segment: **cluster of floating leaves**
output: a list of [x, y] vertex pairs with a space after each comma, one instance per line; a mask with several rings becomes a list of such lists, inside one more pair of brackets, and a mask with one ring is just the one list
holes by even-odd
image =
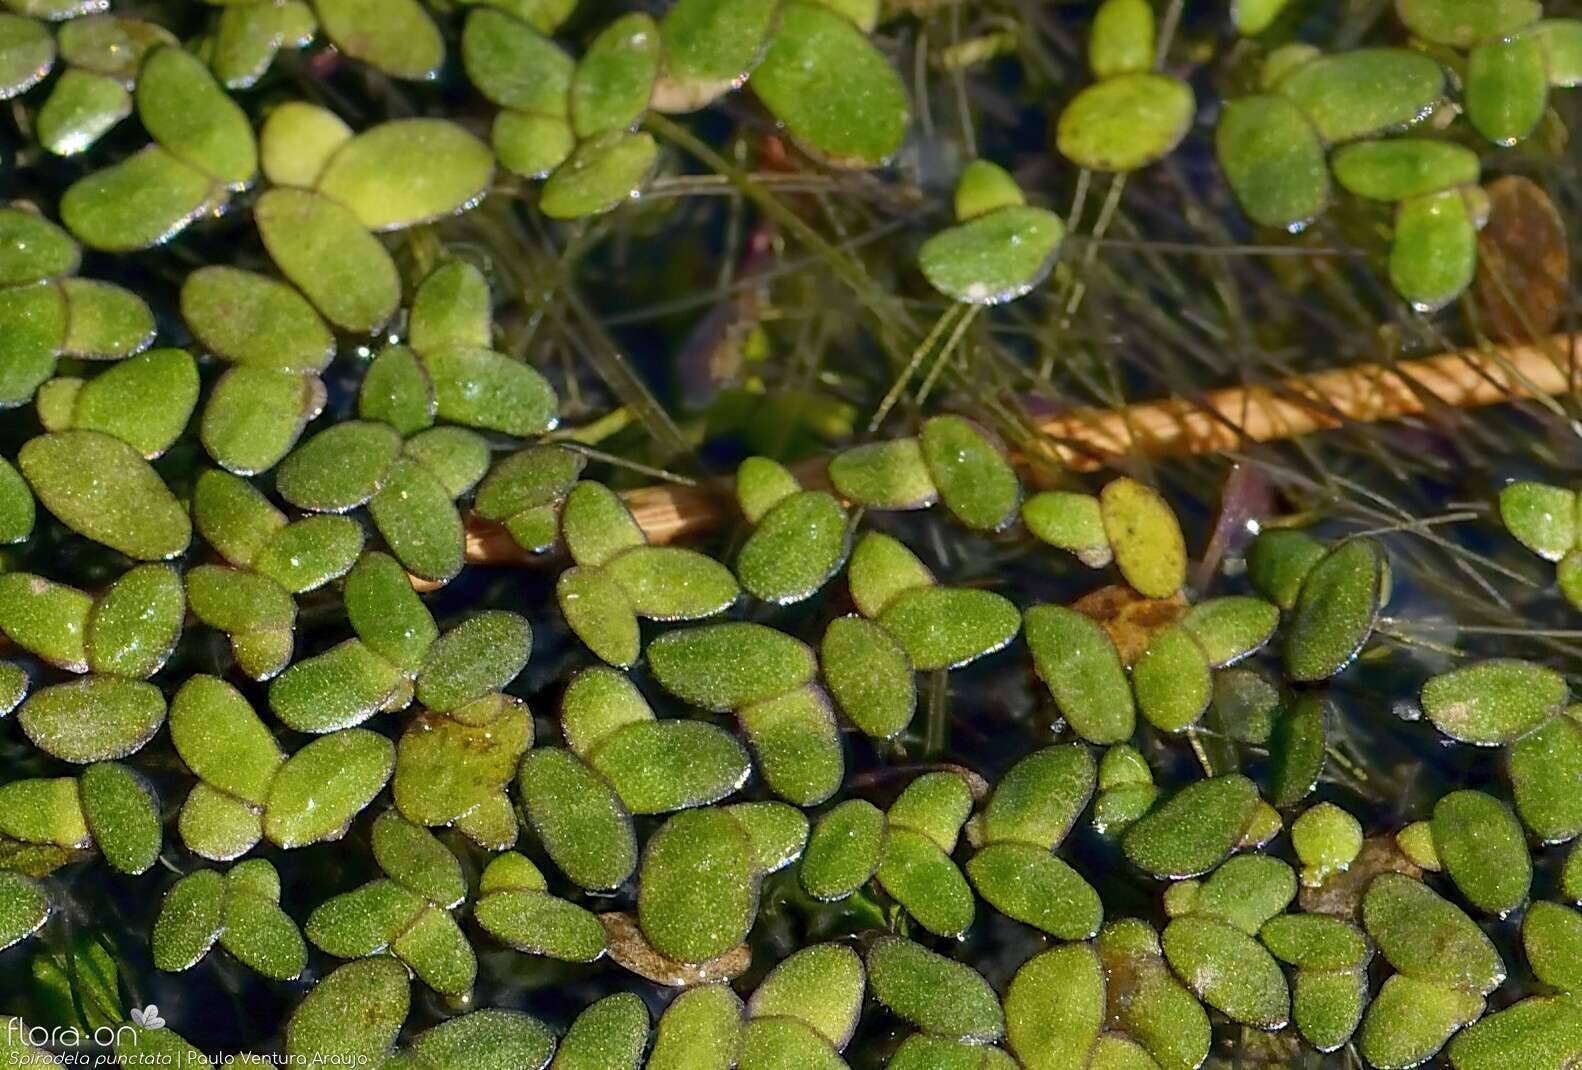
[[[658, 166], [650, 116], [693, 111], [745, 86], [801, 147], [834, 167], [877, 167], [899, 151], [910, 117], [905, 86], [871, 36], [878, 4], [688, 0], [610, 21], [575, 59], [555, 37], [574, 5], [546, 0], [489, 0], [459, 14], [461, 68], [495, 112], [488, 142], [445, 118], [398, 118], [357, 131], [320, 102], [282, 101], [257, 129], [234, 95], [261, 83], [278, 53], [324, 38], [346, 57], [396, 79], [433, 80], [446, 64], [447, 34], [418, 0], [247, 0], [220, 4], [194, 41], [90, 0], [9, 0], [0, 22], [0, 90], [13, 97], [47, 83], [34, 133], [54, 156], [87, 154], [135, 112], [147, 143], [65, 188], [53, 221], [22, 203], [0, 209], [0, 406], [33, 405], [41, 431], [0, 464], [0, 543], [56, 537], [105, 548], [120, 565], [90, 591], [22, 570], [0, 573], [0, 707], [51, 773], [0, 784], [0, 948], [36, 935], [60, 905], [59, 877], [100, 864], [124, 876], [176, 868], [148, 917], [153, 968], [175, 974], [217, 954], [299, 992], [281, 1040], [290, 1058], [453, 1067], [836, 1069], [866, 1013], [898, 1022], [886, 1065], [906, 1070], [1200, 1067], [1228, 1022], [1393, 1069], [1446, 1053], [1458, 1069], [1567, 1067], [1582, 1057], [1582, 915], [1582, 853], [1568, 859], [1555, 897], [1533, 901], [1534, 851], [1582, 836], [1582, 722], [1558, 671], [1514, 658], [1480, 661], [1424, 679], [1414, 704], [1449, 744], [1504, 749], [1511, 799], [1461, 789], [1403, 828], [1374, 830], [1316, 794], [1337, 716], [1325, 686], [1367, 651], [1392, 588], [1386, 545], [1271, 524], [1248, 548], [1235, 594], [1189, 593], [1187, 539], [1166, 499], [1135, 478], [1027, 495], [1003, 443], [961, 414], [923, 418], [911, 435], [852, 446], [812, 471], [751, 457], [732, 487], [743, 535], [725, 558], [650, 541], [620, 493], [587, 476], [588, 453], [553, 439], [560, 403], [548, 378], [504, 349], [486, 274], [450, 249], [416, 272], [380, 238], [473, 208], [504, 171], [538, 180], [537, 209], [552, 220], [595, 216], [631, 200]], [[1476, 259], [1481, 163], [1446, 107], [1450, 68], [1471, 130], [1501, 146], [1533, 135], [1551, 88], [1578, 82], [1582, 32], [1528, 0], [1399, 0], [1400, 22], [1422, 47], [1333, 53], [1287, 43], [1263, 58], [1262, 91], [1232, 100], [1217, 123], [1220, 162], [1254, 223], [1292, 228], [1324, 211], [1332, 189], [1397, 205], [1390, 278], [1419, 307], [1443, 305], [1469, 284]], [[1088, 85], [1059, 116], [1055, 145], [1078, 168], [1123, 174], [1164, 159], [1197, 115], [1189, 83], [1163, 71], [1153, 8], [1142, 0], [1105, 0], [1093, 24]], [[940, 695], [950, 672], [994, 656], [1041, 680], [1056, 731], [992, 782], [957, 764], [905, 765], [858, 793], [846, 765], [853, 742], [893, 756], [918, 726], [918, 673]], [[922, 245], [918, 267], [939, 292], [973, 306], [1011, 300], [1042, 283], [1060, 252], [1066, 226], [993, 163], [975, 161], [960, 176], [951, 225]], [[452, 582], [465, 566], [469, 516], [499, 526], [523, 553], [561, 564], [554, 601], [589, 657], [565, 678], [550, 740], [513, 687], [533, 656], [533, 626], [505, 609], [441, 619], [420, 592]], [[1115, 574], [1073, 605], [1023, 604], [983, 586], [945, 584], [873, 515], [938, 507], [971, 532], [1047, 545], [1046, 561]], [[136, 293], [78, 275], [83, 253], [133, 254], [224, 211], [246, 211], [278, 275], [209, 264], [181, 279], [178, 310], [192, 348], [156, 347], [156, 315]], [[470, 1008], [481, 952], [616, 966], [675, 994], [657, 1017], [630, 991], [598, 999], [560, 1031], [521, 1011]], [[1577, 493], [1521, 482], [1498, 503], [1512, 536], [1556, 565], [1565, 597], [1582, 604]], [[33, 973], [88, 1021], [125, 1022], [113, 957], [80, 939], [36, 957]], [[381, 876], [323, 897], [258, 856], [340, 841], [367, 845]], [[1064, 844], [1084, 822], [1162, 907], [1160, 929], [1104, 900]], [[1143, 741], [1244, 743], [1268, 756], [1257, 768], [1160, 786]], [[764, 963], [753, 938], [769, 893], [841, 912], [841, 927]], [[952, 943], [991, 913], [1025, 927], [1047, 946], [1003, 980]], [[1513, 963], [1483, 927], [1520, 914], [1521, 956], [1543, 987], [1488, 1012]], [[166, 727], [185, 780], [172, 828], [140, 754]], [[137, 1022], [116, 1035], [120, 1053], [207, 1061], [179, 1033]], [[166, 665], [186, 636], [224, 637], [213, 671], [170, 680]], [[299, 615], [331, 607], [346, 623], [335, 646], [298, 650]], [[1285, 3], [1233, 4], [1241, 34], [1279, 34]], [[456, 1014], [415, 1036], [407, 1030], [415, 982]], [[207, 459], [193, 480], [170, 482], [154, 462], [181, 447]], [[814, 646], [792, 609], [819, 594], [833, 607]], [[356, 396], [328, 414], [335, 362], [355, 365]], [[379, 337], [351, 360], [338, 341]], [[744, 1003], [733, 981], [761, 973]]]
[[[1478, 184], [1483, 169], [1477, 143], [1512, 147], [1540, 132], [1552, 88], [1576, 86], [1582, 79], [1582, 21], [1545, 18], [1538, 0], [1488, 0], [1476, 3], [1399, 0], [1395, 10], [1410, 39], [1408, 48], [1367, 48], [1329, 54], [1301, 41], [1286, 41], [1268, 49], [1258, 76], [1258, 91], [1228, 101], [1215, 130], [1221, 166], [1248, 216], [1257, 224], [1295, 230], [1306, 226], [1332, 206], [1335, 185], [1354, 198], [1394, 206], [1388, 273], [1395, 290], [1420, 310], [1435, 310], [1458, 298], [1473, 282], [1477, 269], [1478, 233], [1489, 217], [1488, 196]], [[1237, 4], [1236, 25], [1242, 34], [1278, 39], [1286, 2]]]

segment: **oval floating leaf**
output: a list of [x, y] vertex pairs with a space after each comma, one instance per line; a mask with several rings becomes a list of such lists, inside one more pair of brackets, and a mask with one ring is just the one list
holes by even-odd
[[226, 885], [222, 876], [214, 870], [198, 870], [177, 881], [165, 894], [151, 937], [154, 964], [161, 970], [176, 972], [188, 969], [204, 957], [219, 937], [222, 930]]
[[157, 732], [165, 718], [166, 706], [160, 689], [145, 683], [105, 676], [96, 676], [38, 689], [22, 705], [17, 716], [22, 729], [33, 743], [45, 752], [64, 761], [79, 763], [97, 762], [123, 757], [141, 749]]
[[445, 634], [430, 647], [417, 681], [417, 697], [426, 707], [439, 712], [449, 712], [489, 692], [501, 689], [517, 676], [528, 661], [532, 645], [532, 632], [526, 620], [515, 614], [502, 611], [485, 611], [469, 618]]
[[1034, 606], [1026, 612], [1027, 639], [1039, 677], [1045, 681], [1062, 713], [1081, 737], [1099, 745], [1119, 742], [1130, 737], [1136, 721], [1131, 687], [1113, 642], [1103, 628], [1086, 615], [1061, 606]]
[[[584, 480], [572, 487], [561, 510], [561, 528], [568, 552], [580, 566], [601, 566], [608, 564], [623, 552], [646, 545], [646, 536], [620, 497], [601, 483]], [[680, 559], [663, 558], [676, 568]]]
[[744, 517], [752, 524], [758, 524], [769, 511], [783, 501], [795, 495], [802, 489], [795, 475], [778, 462], [759, 456], [752, 456], [744, 460], [737, 470], [735, 485], [736, 499]]
[[400, 280], [393, 261], [378, 240], [367, 231], [351, 210], [329, 198], [303, 190], [276, 188], [265, 192], [254, 206], [253, 217], [268, 253], [286, 278], [296, 285], [329, 321], [348, 332], [370, 334], [381, 326], [395, 313], [400, 297]]
[[648, 105], [660, 60], [661, 40], [658, 27], [651, 16], [644, 13], [632, 13], [612, 20], [592, 41], [579, 64], [570, 88], [570, 112], [575, 132], [579, 138], [587, 138], [608, 131], [628, 128], [637, 121]]
[[260, 158], [265, 176], [276, 186], [312, 188], [334, 152], [354, 135], [352, 129], [334, 113], [325, 108], [300, 100], [286, 100], [270, 112], [260, 132]]
[[272, 579], [293, 594], [311, 592], [346, 574], [361, 552], [365, 537], [362, 527], [348, 517], [334, 515], [304, 517], [279, 530], [258, 553], [251, 564], [255, 571]]
[[1568, 993], [1582, 990], [1582, 972], [1577, 968], [1582, 961], [1577, 955], [1582, 949], [1582, 916], [1572, 909], [1555, 903], [1540, 901], [1532, 904], [1522, 922], [1522, 945], [1534, 972], [1541, 981]]
[[1200, 998], [1235, 1021], [1268, 1031], [1285, 1027], [1290, 1017], [1290, 995], [1284, 976], [1274, 958], [1252, 937], [1231, 925], [1208, 917], [1194, 916], [1174, 918], [1161, 936], [1164, 952], [1173, 969]]
[[439, 418], [462, 425], [523, 437], [535, 436], [551, 429], [556, 425], [558, 403], [553, 388], [533, 367], [492, 350], [452, 344], [422, 354], [434, 391], [436, 410]]
[[110, 252], [129, 252], [168, 242], [195, 220], [218, 196], [212, 177], [157, 145], [149, 145], [118, 163], [81, 178], [66, 190], [60, 201], [61, 218], [73, 235], [89, 247]]
[[148, 459], [158, 458], [182, 435], [197, 401], [199, 386], [197, 365], [189, 354], [179, 349], [155, 349], [118, 363], [76, 389], [72, 427], [109, 434], [127, 443]]
[[1521, 826], [1506, 807], [1484, 792], [1464, 790], [1445, 795], [1436, 803], [1431, 828], [1436, 853], [1462, 895], [1479, 910], [1502, 917], [1525, 901], [1532, 878], [1532, 866]]
[[621, 992], [601, 999], [587, 1007], [572, 1023], [551, 1065], [553, 1070], [637, 1070], [648, 1037], [649, 1019], [646, 1007], [639, 997], [629, 992]]
[[855, 1030], [863, 1001], [866, 977], [862, 962], [856, 953], [843, 944], [825, 943], [805, 947], [780, 962], [760, 983], [748, 1004], [749, 1015], [754, 1018], [779, 1017], [795, 1018], [812, 1027], [838, 1050], [844, 1048]]
[[[373, 231], [400, 229], [455, 214], [479, 202], [493, 176], [493, 155], [486, 146], [457, 124], [440, 119], [412, 118], [384, 122], [346, 141], [329, 159], [315, 186], [319, 192], [348, 207], [363, 225]], [[382, 10], [376, 20], [386, 22], [392, 15]]]
[[814, 826], [800, 867], [800, 880], [803, 887], [814, 898], [828, 901], [842, 899], [852, 894], [872, 877], [878, 866], [885, 835], [885, 816], [866, 800], [850, 799], [837, 805], [821, 817]]
[[630, 816], [607, 783], [568, 751], [551, 748], [533, 750], [523, 758], [517, 780], [526, 815], [555, 864], [577, 885], [593, 890], [613, 889], [621, 885], [637, 867], [637, 846]]
[[1256, 784], [1240, 774], [1228, 774], [1193, 782], [1127, 829], [1122, 841], [1127, 858], [1140, 868], [1160, 878], [1194, 877], [1215, 867], [1235, 849], [1259, 801]]
[[[513, 699], [500, 703], [487, 697], [479, 702], [497, 711], [497, 717], [480, 724], [467, 724], [453, 717], [425, 712], [413, 720], [399, 742], [393, 790], [395, 800], [404, 815], [418, 824], [438, 825], [475, 817], [484, 817], [503, 800], [500, 792], [516, 770], [518, 760], [533, 742], [533, 724], [524, 703]], [[455, 711], [459, 717], [466, 709]]]
[[400, 457], [393, 465], [384, 484], [368, 503], [369, 513], [377, 529], [392, 552], [413, 575], [432, 583], [447, 583], [460, 572], [465, 562], [466, 535], [462, 518], [452, 503], [452, 495], [430, 468], [408, 457]]
[[1050, 491], [1037, 494], [1023, 503], [1022, 518], [1029, 531], [1041, 541], [1071, 552], [1089, 568], [1102, 568], [1114, 558], [1103, 524], [1100, 501], [1092, 495]]
[[1155, 490], [1128, 478], [1120, 478], [1106, 485], [1099, 498], [1106, 532], [1120, 570], [1133, 589], [1150, 598], [1163, 599], [1173, 596], [1185, 580], [1186, 555], [1183, 536], [1174, 513]]
[[997, 443], [971, 421], [955, 416], [933, 417], [924, 424], [920, 441], [924, 461], [943, 501], [955, 516], [970, 527], [988, 531], [1000, 530], [1014, 521], [1021, 496], [1020, 484]]
[[[515, 113], [564, 119], [569, 118], [571, 88], [575, 75], [576, 62], [546, 34], [550, 32], [490, 6], [479, 5], [469, 12], [462, 36], [462, 55], [468, 78], [488, 100]], [[569, 139], [573, 134], [568, 123], [565, 128]]]
[[131, 446], [99, 432], [74, 430], [43, 435], [24, 443], [19, 455], [19, 467], [43, 505], [75, 532], [140, 560], [158, 560], [177, 556], [187, 548], [192, 533], [187, 514], [147, 462]]
[[310, 990], [286, 1023], [284, 1048], [289, 1055], [303, 1061], [336, 1059], [347, 1062], [382, 1060], [389, 1053], [406, 1018], [410, 1001], [409, 980], [406, 968], [394, 958], [380, 957], [345, 964], [332, 972]]
[[800, 809], [775, 800], [732, 804], [724, 809], [742, 825], [752, 846], [754, 866], [762, 876], [782, 870], [801, 856], [809, 838], [809, 821]]
[[573, 219], [602, 214], [637, 196], [653, 170], [659, 149], [651, 134], [612, 131], [582, 142], [550, 176], [544, 186], [538, 207], [545, 215], [555, 219]]
[[1089, 38], [1089, 62], [1097, 79], [1105, 79], [1149, 70], [1154, 66], [1156, 46], [1155, 18], [1152, 7], [1144, 0], [1106, 0], [1095, 14]]
[[905, 87], [889, 62], [851, 22], [823, 4], [792, 0], [783, 5], [766, 53], [752, 74], [751, 86], [755, 94], [803, 147], [838, 167], [876, 167], [887, 161], [900, 147], [910, 117]]
[[1458, 1028], [1475, 1020], [1484, 1011], [1485, 1003], [1481, 996], [1436, 982], [1398, 974], [1388, 978], [1369, 1006], [1358, 1037], [1358, 1048], [1372, 1065], [1379, 1067], [1412, 1067], [1432, 1058]]
[[38, 140], [47, 150], [59, 156], [71, 156], [87, 151], [133, 111], [133, 97], [117, 79], [69, 66], [62, 74], [37, 115]]
[[1103, 908], [1098, 894], [1078, 872], [1046, 850], [1029, 844], [997, 843], [986, 847], [967, 863], [967, 872], [979, 894], [1000, 913], [1064, 940], [1083, 940], [1095, 935], [1103, 921]]
[[1413, 34], [1435, 43], [1465, 48], [1483, 41], [1508, 36], [1526, 27], [1542, 16], [1542, 5], [1536, 0], [1397, 0], [1395, 7], [1399, 19]]
[[402, 678], [398, 669], [356, 639], [349, 639], [316, 656], [296, 662], [275, 679], [268, 690], [271, 710], [289, 727], [302, 732], [327, 733], [359, 724], [380, 710], [401, 684]]
[[1287, 98], [1269, 93], [1228, 101], [1215, 130], [1218, 160], [1245, 213], [1256, 224], [1291, 229], [1300, 227], [1321, 214], [1330, 204], [1331, 188], [1322, 140], [1310, 119]]
[[740, 1047], [743, 1012], [741, 1000], [729, 986], [724, 984], [710, 984], [682, 991], [666, 1008], [657, 1025], [655, 1040], [647, 1062], [648, 1070], [728, 1070], [734, 1064]]
[[195, 855], [215, 861], [228, 861], [241, 856], [254, 847], [262, 838], [262, 810], [205, 783], [195, 785], [183, 804], [178, 821], [178, 829], [183, 842]]
[[1456, 298], [1471, 284], [1475, 276], [1477, 245], [1476, 226], [1462, 190], [1451, 190], [1407, 200], [1400, 205], [1396, 215], [1395, 236], [1390, 255], [1390, 279], [1397, 292], [1421, 312], [1437, 310]]
[[1222, 668], [1241, 660], [1263, 647], [1272, 636], [1279, 622], [1279, 610], [1275, 605], [1257, 598], [1235, 596], [1213, 599], [1196, 604], [1180, 622], [1202, 645], [1213, 668]]
[[418, 0], [314, 0], [315, 11], [326, 34], [339, 50], [394, 77], [425, 82], [437, 77], [445, 56], [444, 43], [437, 26]]
[[561, 703], [561, 728], [572, 750], [582, 757], [629, 725], [655, 722], [654, 714], [647, 701], [628, 676], [605, 667], [591, 667], [577, 672], [569, 681]]
[[1449, 1045], [1450, 1063], [1459, 1070], [1494, 1070], [1498, 1068], [1563, 1066], [1582, 1046], [1582, 1017], [1570, 995], [1550, 997], [1532, 997], [1483, 1018], [1462, 1031]]
[[1005, 1034], [1006, 1017], [994, 992], [980, 974], [969, 966], [952, 961], [902, 937], [886, 935], [876, 940], [865, 953], [869, 980], [875, 998], [899, 1018], [932, 1034], [979, 1043], [993, 1042]]
[[1209, 705], [1213, 684], [1209, 657], [1192, 631], [1180, 624], [1172, 624], [1155, 633], [1133, 667], [1132, 681], [1138, 707], [1150, 724], [1164, 732], [1183, 732], [1197, 722]]
[[225, 93], [201, 59], [177, 45], [159, 47], [149, 54], [137, 75], [136, 102], [140, 121], [162, 149], [224, 186], [239, 189], [249, 184], [256, 174], [258, 165], [257, 145], [246, 113]]
[[862, 614], [869, 619], [876, 618], [901, 591], [934, 585], [934, 576], [907, 547], [892, 537], [879, 532], [868, 532], [855, 546], [848, 569], [849, 582], [853, 600]]
[[975, 915], [975, 900], [971, 889], [961, 871], [933, 838], [916, 829], [892, 826], [888, 830], [876, 877], [885, 890], [926, 930], [942, 937], [959, 937], [971, 926]]
[[588, 763], [611, 783], [627, 809], [634, 814], [657, 814], [713, 803], [741, 788], [751, 771], [745, 751], [732, 736], [715, 726], [704, 722], [669, 720], [626, 724], [596, 746], [587, 756]]
[[1347, 190], [1359, 196], [1392, 203], [1477, 182], [1480, 175], [1480, 163], [1476, 154], [1466, 147], [1449, 142], [1418, 138], [1397, 138], [1361, 142], [1343, 147], [1334, 154], [1332, 164], [1337, 181]]
[[1525, 826], [1543, 843], [1563, 842], [1582, 834], [1582, 798], [1570, 788], [1582, 774], [1582, 726], [1569, 714], [1552, 719], [1537, 731], [1510, 745], [1508, 764], [1517, 812]]
[[1036, 751], [1017, 762], [999, 781], [985, 809], [982, 831], [985, 842], [1020, 842], [1052, 850], [1065, 839], [1092, 795], [1096, 777], [1094, 763], [1090, 753], [1083, 746], [1055, 746]]
[[549, 1062], [555, 1048], [555, 1037], [543, 1023], [525, 1013], [496, 1009], [487, 1009], [472, 1012], [443, 1022], [419, 1035], [411, 1044], [411, 1052], [419, 1063], [443, 1070], [468, 1065], [487, 1070], [540, 1070]]
[[1326, 142], [1337, 143], [1412, 125], [1428, 114], [1443, 95], [1445, 76], [1438, 62], [1425, 54], [1402, 49], [1365, 48], [1317, 58], [1297, 67], [1279, 81], [1276, 89], [1304, 110]]
[[339, 423], [307, 440], [287, 457], [276, 472], [276, 486], [282, 497], [299, 508], [322, 512], [346, 512], [368, 501], [383, 484], [400, 453], [402, 439], [392, 429], [382, 424], [354, 420]]
[[1549, 79], [1544, 44], [1538, 36], [1518, 36], [1479, 45], [1469, 55], [1465, 80], [1465, 98], [1468, 117], [1476, 129], [1491, 141], [1504, 146], [1514, 145], [1531, 134], [1542, 120], [1548, 98]]
[[678, 0], [667, 12], [661, 24], [663, 65], [652, 103], [660, 111], [685, 112], [700, 108], [721, 94], [741, 85], [764, 54], [764, 44], [774, 24], [775, 10], [752, 0]]
[[889, 739], [903, 731], [911, 721], [917, 704], [911, 664], [904, 649], [884, 628], [862, 617], [849, 614], [831, 621], [822, 638], [819, 655], [824, 679], [841, 710], [863, 733], [877, 739]]
[[80, 265], [81, 250], [65, 231], [55, 224], [30, 211], [14, 207], [0, 208], [0, 285], [13, 286], [74, 274]]
[[757, 883], [751, 865], [751, 849], [744, 830], [730, 815], [719, 809], [687, 810], [668, 819], [645, 847], [638, 896], [638, 916], [644, 933], [659, 952], [686, 962], [699, 962], [726, 952], [746, 936], [757, 910]]
[[947, 297], [974, 305], [993, 305], [1011, 301], [1031, 291], [1048, 276], [1067, 230], [1063, 221], [1051, 211], [1033, 207], [1009, 205], [943, 231], [928, 240], [919, 251], [919, 265], [928, 282]]
[[97, 672], [142, 679], [151, 676], [165, 664], [180, 634], [185, 613], [185, 595], [179, 575], [167, 565], [143, 565], [125, 572], [97, 601], [88, 622], [87, 649], [90, 666]]
[[1573, 490], [1531, 481], [1517, 481], [1509, 484], [1500, 492], [1499, 505], [1501, 518], [1507, 529], [1521, 544], [1548, 561], [1560, 561], [1577, 546], [1579, 506], [1577, 493]]
[[294, 288], [263, 275], [214, 264], [187, 274], [181, 289], [181, 312], [188, 326], [210, 352], [236, 363], [285, 370], [319, 372], [325, 368], [335, 353], [334, 337], [313, 308]]
[[1368, 639], [1385, 597], [1387, 566], [1382, 550], [1372, 540], [1360, 539], [1342, 543], [1313, 566], [1304, 579], [1286, 637], [1285, 664], [1288, 675], [1297, 681], [1310, 682], [1328, 678], [1347, 666]]
[[1006, 992], [1005, 1007], [1007, 1045], [1024, 1065], [1035, 1067], [1081, 1066], [1090, 1052], [1103, 1024], [1106, 1000], [1106, 984], [1099, 957], [1091, 947], [1079, 944], [1057, 947], [1032, 957], [1017, 970]]
[[1374, 878], [1362, 902], [1364, 928], [1386, 958], [1402, 975], [1454, 986], [1483, 995], [1497, 986], [1506, 976], [1505, 966], [1490, 940], [1464, 912], [1419, 881], [1403, 874], [1386, 872]]
[[285, 759], [274, 738], [246, 700], [233, 686], [214, 676], [194, 675], [184, 683], [172, 700], [169, 713], [171, 738], [181, 759], [196, 776], [231, 795], [259, 806], [267, 801], [270, 784]]
[[725, 712], [798, 688], [812, 680], [816, 667], [812, 651], [798, 640], [765, 626], [746, 622], [732, 622], [669, 632], [655, 640], [648, 648], [649, 662], [656, 678], [669, 691], [695, 706]]
[[293, 920], [272, 900], [233, 883], [226, 898], [221, 945], [243, 964], [272, 980], [283, 981], [296, 980], [306, 967], [307, 951], [301, 934]]
[[847, 556], [847, 515], [835, 497], [824, 491], [802, 491], [784, 500], [767, 512], [740, 551], [736, 570], [743, 587], [758, 599], [785, 605], [811, 597], [839, 568]]
[[140, 776], [124, 765], [107, 762], [90, 766], [78, 780], [82, 811], [95, 842], [112, 868], [121, 873], [135, 875], [145, 872], [154, 864], [163, 843], [158, 798]]
[[0, 457], [0, 545], [23, 542], [31, 535], [36, 518], [36, 508], [32, 493], [20, 472], [6, 459]]
[[959, 668], [1006, 647], [1016, 635], [1020, 625], [1014, 605], [1000, 595], [987, 591], [961, 588], [922, 587], [903, 590], [887, 603], [878, 622], [897, 639], [918, 671]]
[[0, 409], [28, 403], [39, 388], [55, 371], [58, 352], [65, 342], [69, 324], [69, 312], [62, 287], [48, 283], [0, 290], [0, 393]]
[[611, 560], [604, 569], [631, 601], [633, 611], [652, 620], [696, 620], [725, 611], [741, 592], [731, 571], [711, 557], [681, 546], [634, 546]]
[[[51, 904], [44, 890], [34, 881], [20, 873], [5, 871], [0, 873], [0, 946], [9, 947], [37, 931], [48, 919], [51, 913]], [[20, 1022], [19, 1018], [9, 1020]]]
[[778, 796], [800, 806], [812, 806], [824, 801], [839, 789], [845, 769], [839, 733], [829, 701], [822, 689], [810, 685], [740, 707], [738, 716], [768, 787]]
[[94, 601], [79, 590], [22, 572], [11, 572], [0, 577], [0, 628], [13, 642], [60, 668], [79, 673], [88, 671], [87, 633]]
[[1098, 171], [1127, 172], [1152, 164], [1172, 152], [1188, 131], [1195, 112], [1195, 98], [1190, 85], [1176, 78], [1154, 73], [1119, 75], [1086, 88], [1066, 106], [1059, 118], [1056, 137], [1060, 152], [1078, 166]]
[[368, 730], [349, 728], [315, 739], [290, 757], [279, 770], [270, 787], [264, 814], [264, 832], [273, 843], [288, 849], [339, 837], [356, 814], [368, 805], [389, 780], [395, 761], [395, 747], [387, 739]]
[[273, 468], [296, 444], [307, 422], [318, 414], [325, 398], [325, 387], [315, 376], [259, 367], [239, 366], [224, 372], [210, 394], [201, 420], [200, 439], [211, 457], [228, 471], [247, 476]]
[[1275, 721], [1270, 738], [1270, 801], [1278, 807], [1294, 806], [1312, 792], [1324, 767], [1327, 751], [1327, 716], [1331, 705], [1322, 693], [1310, 692], [1299, 696], [1288, 711]]
[[568, 625], [594, 654], [611, 665], [626, 667], [636, 662], [640, 653], [641, 638], [638, 620], [631, 602], [624, 589], [602, 569], [574, 566], [563, 571], [557, 579], [556, 590], [557, 600]]
[[518, 951], [573, 962], [591, 962], [600, 957], [605, 951], [605, 930], [596, 917], [585, 909], [541, 891], [525, 889], [512, 889], [489, 894], [479, 900], [475, 912], [479, 925], [494, 938]]
[[1564, 679], [1551, 669], [1533, 663], [1511, 659], [1492, 659], [1433, 677], [1422, 688], [1421, 701], [1424, 712], [1438, 729], [1457, 741], [1491, 747], [1516, 740], [1537, 729], [1563, 709], [1570, 691]]
[[156, 331], [153, 313], [142, 299], [130, 291], [112, 284], [77, 278], [66, 278], [58, 282], [67, 301], [68, 329], [61, 349], [62, 353], [90, 359], [117, 359], [139, 353], [153, 342]]
[[867, 508], [903, 510], [925, 508], [937, 500], [938, 492], [928, 472], [918, 438], [901, 438], [849, 448], [835, 455], [830, 462], [829, 475], [836, 492], [849, 501]]

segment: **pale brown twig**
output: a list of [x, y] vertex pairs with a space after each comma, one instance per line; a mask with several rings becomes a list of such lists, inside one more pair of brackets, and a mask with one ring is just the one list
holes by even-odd
[[[1574, 345], [1582, 348], [1582, 336], [1555, 335], [1541, 344], [1460, 351], [1388, 364], [1365, 364], [1286, 379], [1267, 386], [1231, 387], [1209, 392], [1201, 400], [1171, 398], [1113, 409], [1083, 408], [1046, 421], [1038, 429], [1051, 440], [1053, 453], [1071, 470], [1096, 471], [1126, 456], [1141, 453], [1158, 457], [1236, 450], [1250, 443], [1282, 440], [1351, 423], [1385, 422], [1422, 414], [1434, 405], [1470, 408], [1570, 392], [1575, 386], [1568, 359]], [[729, 490], [663, 484], [626, 491], [623, 498], [651, 543], [661, 544], [713, 530], [730, 516]], [[531, 560], [500, 526], [475, 518], [468, 523], [467, 560], [474, 563], [523, 564]], [[797, 468], [805, 485], [824, 483], [823, 460]]]

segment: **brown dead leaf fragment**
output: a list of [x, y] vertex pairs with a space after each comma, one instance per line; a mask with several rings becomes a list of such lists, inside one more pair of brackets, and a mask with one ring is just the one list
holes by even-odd
[[1102, 626], [1115, 644], [1125, 665], [1131, 666], [1145, 649], [1155, 633], [1180, 619], [1189, 607], [1180, 591], [1168, 599], [1149, 599], [1126, 585], [1111, 585], [1091, 592], [1071, 604], [1071, 608], [1087, 616]]
[[1495, 341], [1503, 343], [1529, 342], [1543, 337], [1557, 324], [1566, 304], [1569, 275], [1569, 253], [1564, 220], [1543, 188], [1522, 175], [1501, 177], [1487, 187], [1490, 209], [1488, 223], [1479, 234], [1479, 263], [1476, 278], [1476, 289], [1487, 333]]

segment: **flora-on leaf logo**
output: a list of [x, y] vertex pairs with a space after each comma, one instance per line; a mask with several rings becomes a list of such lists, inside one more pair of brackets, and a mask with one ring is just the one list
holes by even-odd
[[166, 1021], [160, 1016], [158, 1007], [153, 1003], [144, 1008], [133, 1008], [130, 1012], [130, 1016], [134, 1024], [145, 1029], [156, 1030], [163, 1028]]

